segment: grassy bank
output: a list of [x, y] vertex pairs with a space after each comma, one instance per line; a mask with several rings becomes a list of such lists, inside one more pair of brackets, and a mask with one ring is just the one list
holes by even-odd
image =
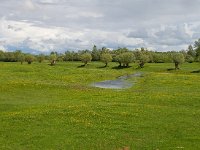
[[[100, 149], [104, 150], [129, 148], [130, 149], [150, 149], [154, 150], [159, 149], [193, 149], [200, 149], [200, 73], [190, 73], [200, 69], [200, 65], [197, 63], [190, 64], [186, 63], [181, 66], [181, 70], [177, 71], [167, 71], [168, 68], [173, 68], [174, 64], [146, 64], [145, 68], [141, 69], [136, 69], [136, 64], [132, 64], [133, 67], [122, 69], [116, 69], [117, 63], [112, 63], [106, 68], [102, 68], [103, 63], [94, 62], [85, 67], [78, 67], [82, 64], [78, 62], [67, 62], [59, 63], [55, 66], [50, 66], [46, 63], [35, 63], [31, 65], [26, 64], [22, 65], [18, 63], [4, 63], [0, 62], [0, 149]], [[90, 84], [96, 81], [100, 81], [115, 78], [125, 74], [131, 74], [135, 72], [143, 72], [143, 77], [130, 80], [136, 80], [136, 84], [131, 89], [121, 90], [102, 89], [91, 87]]]

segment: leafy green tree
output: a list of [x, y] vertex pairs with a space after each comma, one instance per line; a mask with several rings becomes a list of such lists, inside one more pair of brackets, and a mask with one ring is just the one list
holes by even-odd
[[145, 63], [147, 63], [149, 60], [149, 56], [148, 55], [143, 53], [144, 52], [140, 52], [138, 56], [139, 67], [142, 68], [144, 67]]
[[57, 57], [57, 61], [59, 62], [63, 62], [65, 58], [65, 55], [61, 54], [60, 53]]
[[56, 64], [57, 57], [56, 53], [51, 53], [49, 58], [51, 65], [52, 66]]
[[185, 61], [184, 55], [181, 53], [175, 52], [173, 53], [172, 54], [172, 59], [175, 65], [175, 70], [178, 69], [179, 69], [179, 65]]
[[196, 42], [195, 40], [194, 47], [196, 52], [196, 56], [199, 57], [200, 55], [200, 40], [199, 38]]
[[116, 58], [119, 63], [120, 68], [122, 64], [124, 67], [129, 67], [129, 64], [135, 61], [135, 55], [131, 52], [125, 52], [117, 56], [117, 58]]
[[112, 57], [111, 54], [107, 53], [103, 53], [103, 55], [102, 53], [100, 59], [104, 64], [105, 62], [105, 67], [107, 67], [108, 63], [112, 61]]
[[109, 49], [105, 47], [102, 47], [101, 52], [101, 54], [105, 53], [109, 53]]
[[37, 58], [38, 62], [41, 63], [45, 60], [45, 55], [43, 54], [39, 54]]
[[196, 60], [198, 61], [196, 62], [200, 62], [200, 56], [198, 56]]
[[123, 66], [122, 65], [122, 61], [121, 63], [122, 60], [121, 55], [121, 54], [114, 57], [114, 61], [118, 62], [119, 64], [118, 68], [119, 67]]
[[80, 60], [84, 63], [84, 66], [88, 64], [88, 61], [89, 63], [92, 59], [92, 57], [90, 53], [85, 53], [80, 56]]
[[14, 61], [19, 62], [19, 61], [22, 62], [20, 60], [22, 56], [22, 51], [21, 50], [17, 50], [13, 52], [14, 57]]
[[18, 60], [22, 65], [25, 60], [25, 56], [22, 52], [19, 56], [18, 54]]
[[158, 63], [162, 63], [171, 62], [171, 58], [170, 58], [168, 53], [164, 52], [155, 52], [152, 54], [153, 58], [153, 62]]
[[164, 63], [165, 61], [165, 57], [164, 59], [165, 55], [159, 52], [160, 53], [156, 52], [152, 54], [153, 58], [153, 62], [158, 63]]
[[5, 56], [4, 52], [0, 50], [0, 61], [5, 61]]
[[64, 60], [67, 61], [72, 61], [76, 60], [76, 53], [73, 51], [66, 51], [65, 53]]
[[185, 60], [186, 62], [190, 63], [194, 62], [194, 57], [193, 57], [190, 55], [186, 55]]
[[8, 62], [15, 62], [16, 60], [15, 56], [13, 52], [5, 52], [5, 61]]
[[97, 48], [95, 44], [93, 47], [93, 49], [91, 54], [92, 56], [92, 60], [95, 61], [99, 61], [100, 59], [100, 52]]
[[28, 53], [25, 57], [25, 61], [29, 64], [30, 64], [34, 61], [35, 57], [33, 55], [29, 54]]
[[196, 51], [194, 50], [192, 45], [189, 45], [188, 47], [187, 54], [193, 57], [194, 59], [196, 56]]

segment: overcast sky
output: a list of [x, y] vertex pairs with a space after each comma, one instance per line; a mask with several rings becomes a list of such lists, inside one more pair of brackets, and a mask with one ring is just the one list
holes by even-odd
[[21, 49], [26, 52], [48, 52], [54, 50], [61, 52], [68, 50], [93, 49], [92, 48], [94, 44], [99, 48], [104, 46], [110, 48], [127, 47], [132, 49], [133, 48], [146, 47], [157, 51], [178, 50], [185, 49], [196, 40], [200, 37], [200, 0], [0, 0], [0, 49], [5, 50], [10, 50]]

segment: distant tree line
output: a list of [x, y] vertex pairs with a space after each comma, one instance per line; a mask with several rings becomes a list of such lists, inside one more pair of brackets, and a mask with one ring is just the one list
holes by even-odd
[[37, 62], [42, 63], [44, 61], [49, 61], [51, 65], [55, 65], [57, 61], [82, 61], [84, 65], [86, 65], [91, 61], [100, 61], [104, 63], [106, 68], [108, 65], [110, 61], [119, 63], [119, 67], [129, 67], [130, 63], [134, 62], [138, 63], [138, 67], [143, 68], [146, 62], [147, 63], [168, 63], [173, 62], [175, 65], [175, 69], [179, 69], [179, 64], [180, 64], [186, 61], [186, 62], [190, 63], [195, 62], [200, 62], [200, 39], [196, 40], [193, 45], [189, 45], [187, 50], [182, 50], [178, 52], [174, 51], [162, 52], [151, 51], [145, 48], [136, 49], [132, 50], [125, 48], [120, 48], [113, 50], [111, 50], [105, 47], [103, 47], [99, 49], [94, 45], [92, 49], [93, 50], [80, 50], [76, 52], [74, 51], [66, 51], [63, 55], [63, 53], [52, 52], [48, 55], [41, 54], [37, 55], [22, 53], [22, 51], [18, 50], [17, 50], [13, 52], [5, 52], [0, 50], [0, 61], [7, 62], [20, 62], [22, 65], [25, 61], [29, 64], [30, 64], [34, 61], [39, 61]]

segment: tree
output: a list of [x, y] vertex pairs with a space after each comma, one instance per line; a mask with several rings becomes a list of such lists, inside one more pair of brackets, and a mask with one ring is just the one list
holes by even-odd
[[91, 54], [92, 56], [92, 60], [95, 61], [99, 61], [100, 59], [100, 52], [97, 48], [95, 44], [93, 47], [93, 49]]
[[51, 65], [52, 66], [56, 64], [57, 57], [56, 53], [51, 53], [49, 58]]
[[19, 62], [21, 62], [21, 58], [23, 55], [21, 51], [22, 50], [17, 50], [13, 52], [14, 57], [14, 61]]
[[194, 59], [196, 56], [196, 52], [193, 48], [192, 45], [189, 45], [188, 47], [187, 54], [193, 57]]
[[39, 54], [37, 58], [39, 63], [42, 63], [45, 59], [45, 55], [43, 54]]
[[199, 55], [200, 57], [200, 40], [199, 38], [196, 42], [195, 40], [194, 46], [196, 53], [197, 58]]
[[186, 55], [185, 60], [186, 62], [190, 63], [194, 62], [194, 57], [193, 57], [190, 55]]
[[197, 62], [200, 62], [200, 56], [198, 58], [197, 56], [197, 60], [196, 58]]
[[0, 61], [5, 61], [5, 55], [3, 51], [1, 49], [0, 51]]
[[100, 58], [100, 59], [104, 64], [105, 62], [105, 67], [107, 67], [108, 63], [112, 61], [112, 57], [111, 54], [107, 53], [103, 53]]
[[107, 47], [102, 47], [101, 51], [101, 55], [103, 53], [109, 53], [109, 49], [105, 48]]
[[182, 53], [181, 53], [176, 52], [172, 53], [172, 59], [175, 65], [175, 70], [178, 69], [179, 69], [179, 64], [183, 63], [185, 61], [184, 56]]
[[153, 62], [158, 63], [164, 63], [165, 62], [164, 57], [164, 55], [163, 54], [159, 52], [156, 52], [152, 54], [153, 60]]
[[76, 53], [73, 51], [66, 51], [65, 53], [64, 60], [67, 61], [73, 61], [77, 59], [76, 57]]
[[145, 63], [147, 63], [149, 60], [149, 56], [148, 55], [143, 53], [144, 52], [140, 52], [138, 56], [139, 66], [141, 68], [143, 68]]
[[33, 55], [29, 54], [25, 56], [25, 61], [29, 64], [31, 64], [34, 60], [35, 59]]
[[89, 63], [92, 59], [92, 57], [90, 53], [85, 53], [80, 56], [80, 60], [84, 63], [84, 66], [88, 64], [88, 61]]
[[15, 56], [13, 52], [5, 52], [5, 56], [4, 54], [5, 58], [5, 61], [8, 62], [15, 62], [16, 61]]
[[121, 54], [116, 57], [116, 59], [119, 63], [120, 68], [122, 64], [124, 67], [129, 67], [129, 65], [132, 61], [133, 63], [135, 59], [135, 55], [131, 52], [125, 52]]
[[18, 57], [18, 61], [21, 62], [22, 65], [25, 60], [25, 56], [22, 52]]

